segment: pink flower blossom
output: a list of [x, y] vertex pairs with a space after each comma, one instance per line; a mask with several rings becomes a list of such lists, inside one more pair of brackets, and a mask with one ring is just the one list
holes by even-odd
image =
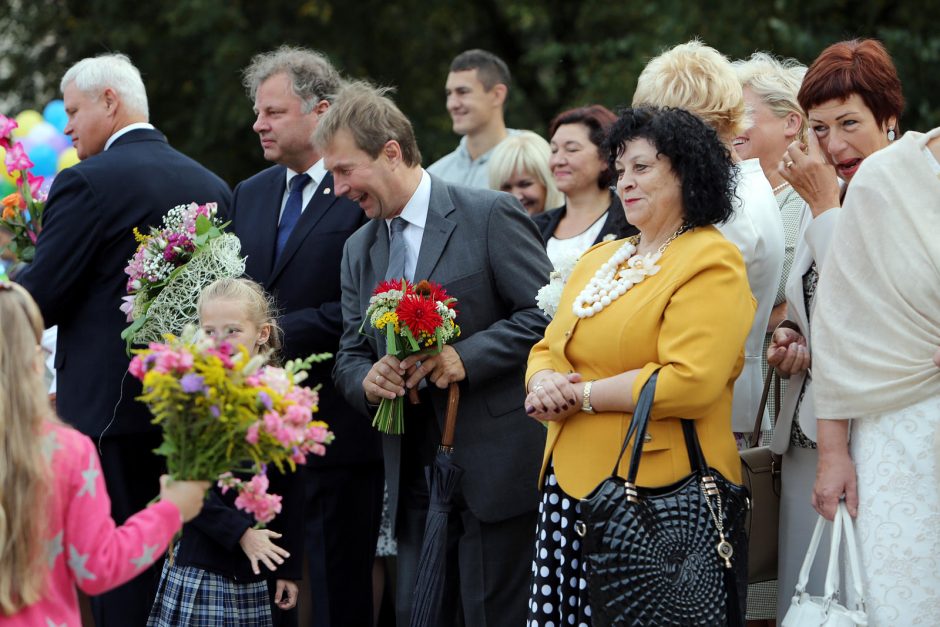
[[177, 351], [164, 347], [165, 348], [156, 354], [156, 360], [154, 370], [165, 374], [176, 373], [182, 374], [187, 372], [192, 369], [194, 362], [192, 354], [184, 350]]
[[133, 295], [132, 295], [122, 297], [123, 302], [119, 309], [126, 314], [126, 322], [133, 322], [133, 314], [135, 298], [137, 298]]
[[9, 173], [19, 170], [30, 170], [34, 165], [29, 158], [22, 144], [17, 141], [7, 152], [5, 163]]
[[269, 523], [281, 510], [282, 496], [267, 493], [269, 482], [266, 474], [259, 474], [252, 477], [250, 481], [244, 482], [239, 486], [240, 492], [235, 501], [236, 507], [253, 515], [258, 522]]
[[35, 176], [31, 173], [27, 171], [27, 182], [30, 189], [31, 194], [34, 198], [40, 195], [40, 191], [44, 181], [45, 180], [43, 176]]
[[9, 147], [8, 141], [14, 129], [18, 128], [18, 124], [15, 120], [0, 113], [0, 139], [7, 140], [5, 147]]
[[293, 452], [291, 456], [291, 460], [296, 464], [300, 465], [304, 465], [306, 462], [306, 456], [303, 451], [299, 448], [295, 447]]
[[131, 375], [140, 380], [143, 380], [145, 375], [146, 375], [147, 369], [143, 359], [138, 355], [131, 360], [129, 367], [129, 371]]
[[245, 438], [248, 443], [254, 445], [258, 443], [259, 439], [259, 429], [260, 425], [257, 421], [248, 427]]
[[309, 407], [298, 405], [290, 405], [285, 409], [284, 418], [285, 422], [293, 426], [302, 427], [309, 423], [312, 417], [312, 413]]

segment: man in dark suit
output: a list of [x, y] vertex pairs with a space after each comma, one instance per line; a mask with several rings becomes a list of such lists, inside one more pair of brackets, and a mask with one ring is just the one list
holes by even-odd
[[[69, 122], [65, 129], [77, 150], [80, 163], [59, 173], [51, 188], [34, 262], [20, 274], [19, 281], [29, 290], [41, 308], [47, 325], [59, 325], [55, 364], [57, 372], [57, 410], [64, 420], [97, 440], [114, 518], [120, 523], [140, 509], [158, 492], [158, 480], [165, 463], [152, 452], [161, 441], [159, 428], [150, 424], [150, 415], [145, 406], [134, 399], [142, 392], [139, 383], [126, 373], [130, 361], [120, 334], [127, 323], [120, 309], [127, 279], [123, 270], [137, 246], [132, 231], [158, 225], [168, 210], [179, 204], [216, 202], [224, 212], [228, 208], [231, 192], [225, 183], [206, 168], [170, 147], [165, 137], [148, 123], [147, 95], [138, 71], [124, 55], [110, 54], [81, 60], [66, 72], [61, 84]], [[120, 588], [92, 600], [97, 627], [145, 625], [159, 573], [152, 568]]]
[[[303, 357], [316, 352], [337, 353], [342, 327], [340, 296], [340, 262], [345, 241], [365, 221], [353, 203], [335, 195], [332, 175], [325, 171], [311, 136], [340, 84], [340, 76], [325, 57], [315, 51], [286, 47], [255, 57], [245, 72], [245, 83], [257, 116], [253, 129], [259, 136], [266, 160], [277, 164], [240, 183], [235, 189], [231, 218], [247, 258], [246, 273], [272, 294], [281, 313], [278, 320], [285, 333], [284, 359]], [[304, 510], [306, 552], [310, 570], [312, 624], [317, 626], [370, 625], [372, 621], [372, 574], [384, 487], [379, 435], [335, 392], [330, 375], [332, 363], [313, 366], [310, 383], [321, 384], [319, 414], [337, 436], [324, 457], [310, 456], [298, 476], [306, 490], [306, 503], [286, 500], [281, 517], [301, 520], [298, 504]], [[302, 551], [296, 550], [294, 557], [278, 569], [276, 577], [300, 579]]]
[[[525, 365], [530, 348], [542, 335], [547, 321], [535, 304], [535, 292], [548, 281], [551, 268], [534, 225], [512, 195], [451, 185], [423, 171], [411, 123], [382, 91], [358, 82], [344, 88], [316, 131], [315, 140], [333, 177], [337, 193], [356, 201], [371, 221], [347, 241], [342, 260], [342, 297], [344, 329], [334, 374], [337, 387], [368, 421], [380, 400], [404, 395], [407, 388], [418, 388], [423, 401], [420, 405], [405, 404], [404, 435], [383, 435], [387, 483], [398, 542], [398, 625], [409, 622], [428, 501], [424, 467], [432, 459], [441, 436], [448, 384], [458, 381], [461, 392], [456, 428], [454, 461], [464, 469], [449, 519], [446, 592], [437, 625], [457, 624], [460, 611], [467, 626], [523, 625], [531, 567], [539, 467], [545, 439], [544, 427], [527, 417], [523, 407]], [[435, 356], [411, 356], [401, 361], [385, 353], [385, 340], [373, 331], [359, 332], [373, 287], [390, 276], [438, 282], [457, 300], [460, 339]]]

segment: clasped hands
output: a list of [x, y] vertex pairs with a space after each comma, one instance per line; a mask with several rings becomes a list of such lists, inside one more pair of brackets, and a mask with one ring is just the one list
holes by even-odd
[[782, 377], [786, 378], [805, 371], [811, 367], [811, 357], [805, 338], [800, 332], [788, 327], [781, 326], [775, 330], [767, 350], [767, 364], [775, 368]]
[[525, 400], [525, 408], [528, 415], [535, 419], [542, 421], [557, 421], [562, 420], [580, 411], [584, 387], [581, 376], [578, 372], [565, 375], [555, 371], [544, 371], [533, 376], [529, 383], [529, 392]]
[[432, 385], [445, 390], [450, 383], [465, 380], [466, 374], [463, 363], [457, 351], [451, 345], [445, 345], [439, 354], [417, 354], [409, 356], [402, 360], [387, 354], [372, 366], [362, 383], [367, 400], [373, 404], [377, 404], [383, 399], [392, 400], [405, 394], [407, 390], [415, 388], [426, 376]]

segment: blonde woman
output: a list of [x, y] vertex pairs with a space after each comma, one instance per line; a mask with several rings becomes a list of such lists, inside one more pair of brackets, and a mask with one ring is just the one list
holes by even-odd
[[507, 192], [516, 197], [531, 217], [549, 209], [561, 206], [564, 202], [564, 197], [556, 186], [549, 167], [551, 152], [548, 142], [536, 133], [529, 131], [522, 131], [503, 140], [495, 149], [489, 163], [489, 181], [491, 189]]
[[[776, 294], [783, 265], [785, 243], [780, 213], [770, 185], [765, 178], [757, 159], [740, 160], [732, 150], [732, 158], [737, 161], [733, 217], [719, 228], [723, 235], [738, 247], [744, 257], [750, 289], [759, 304], [745, 347], [745, 365], [734, 391], [732, 426], [735, 432], [751, 431], [760, 398], [762, 378], [761, 365], [764, 337]], [[633, 106], [645, 105], [683, 108], [696, 115], [716, 131], [724, 146], [731, 150], [733, 140], [745, 127], [745, 106], [742, 87], [730, 62], [715, 49], [693, 40], [670, 49], [650, 61], [640, 75], [633, 100]]]
[[[33, 627], [40, 625], [81, 624], [75, 586], [92, 595], [101, 594], [133, 578], [160, 556], [182, 524], [199, 514], [208, 482], [161, 481], [160, 500], [117, 527], [111, 517], [110, 502], [95, 446], [89, 438], [60, 422], [51, 411], [44, 386], [42, 352], [39, 344], [44, 326], [38, 308], [26, 290], [13, 283], [0, 281], [0, 415], [0, 623], [8, 627]], [[157, 487], [141, 485], [143, 492]]]
[[[792, 141], [799, 140], [805, 136], [806, 120], [797, 98], [806, 67], [792, 59], [778, 59], [764, 52], [756, 52], [747, 60], [736, 61], [733, 65], [743, 89], [748, 125], [733, 141], [734, 149], [742, 160], [758, 159], [764, 175], [770, 183], [779, 209], [784, 228], [785, 244], [784, 262], [764, 340], [764, 352], [770, 343], [772, 331], [786, 318], [788, 313], [786, 287], [797, 244], [804, 231], [809, 213], [808, 205], [799, 194], [777, 171], [780, 157]], [[775, 620], [778, 597], [776, 580], [752, 585], [748, 594], [748, 620]], [[765, 418], [764, 443], [769, 442], [773, 433], [769, 419]], [[761, 360], [763, 376], [767, 376], [767, 361], [765, 353]], [[801, 275], [809, 268], [800, 265], [794, 269]], [[775, 416], [776, 408], [769, 399], [768, 408]], [[801, 264], [808, 264], [812, 259], [801, 255]], [[781, 392], [786, 393], [786, 379], [782, 379]], [[788, 596], [793, 590], [784, 590], [783, 594]]]

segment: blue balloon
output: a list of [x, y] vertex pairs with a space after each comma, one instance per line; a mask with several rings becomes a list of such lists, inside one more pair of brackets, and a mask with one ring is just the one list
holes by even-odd
[[48, 177], [54, 175], [57, 170], [58, 155], [53, 147], [46, 145], [37, 145], [28, 151], [28, 155], [34, 166], [31, 171], [34, 175]]
[[65, 108], [64, 101], [60, 99], [56, 99], [49, 102], [45, 107], [43, 111], [43, 115], [44, 119], [55, 127], [59, 132], [63, 132], [68, 122], [68, 117]]

